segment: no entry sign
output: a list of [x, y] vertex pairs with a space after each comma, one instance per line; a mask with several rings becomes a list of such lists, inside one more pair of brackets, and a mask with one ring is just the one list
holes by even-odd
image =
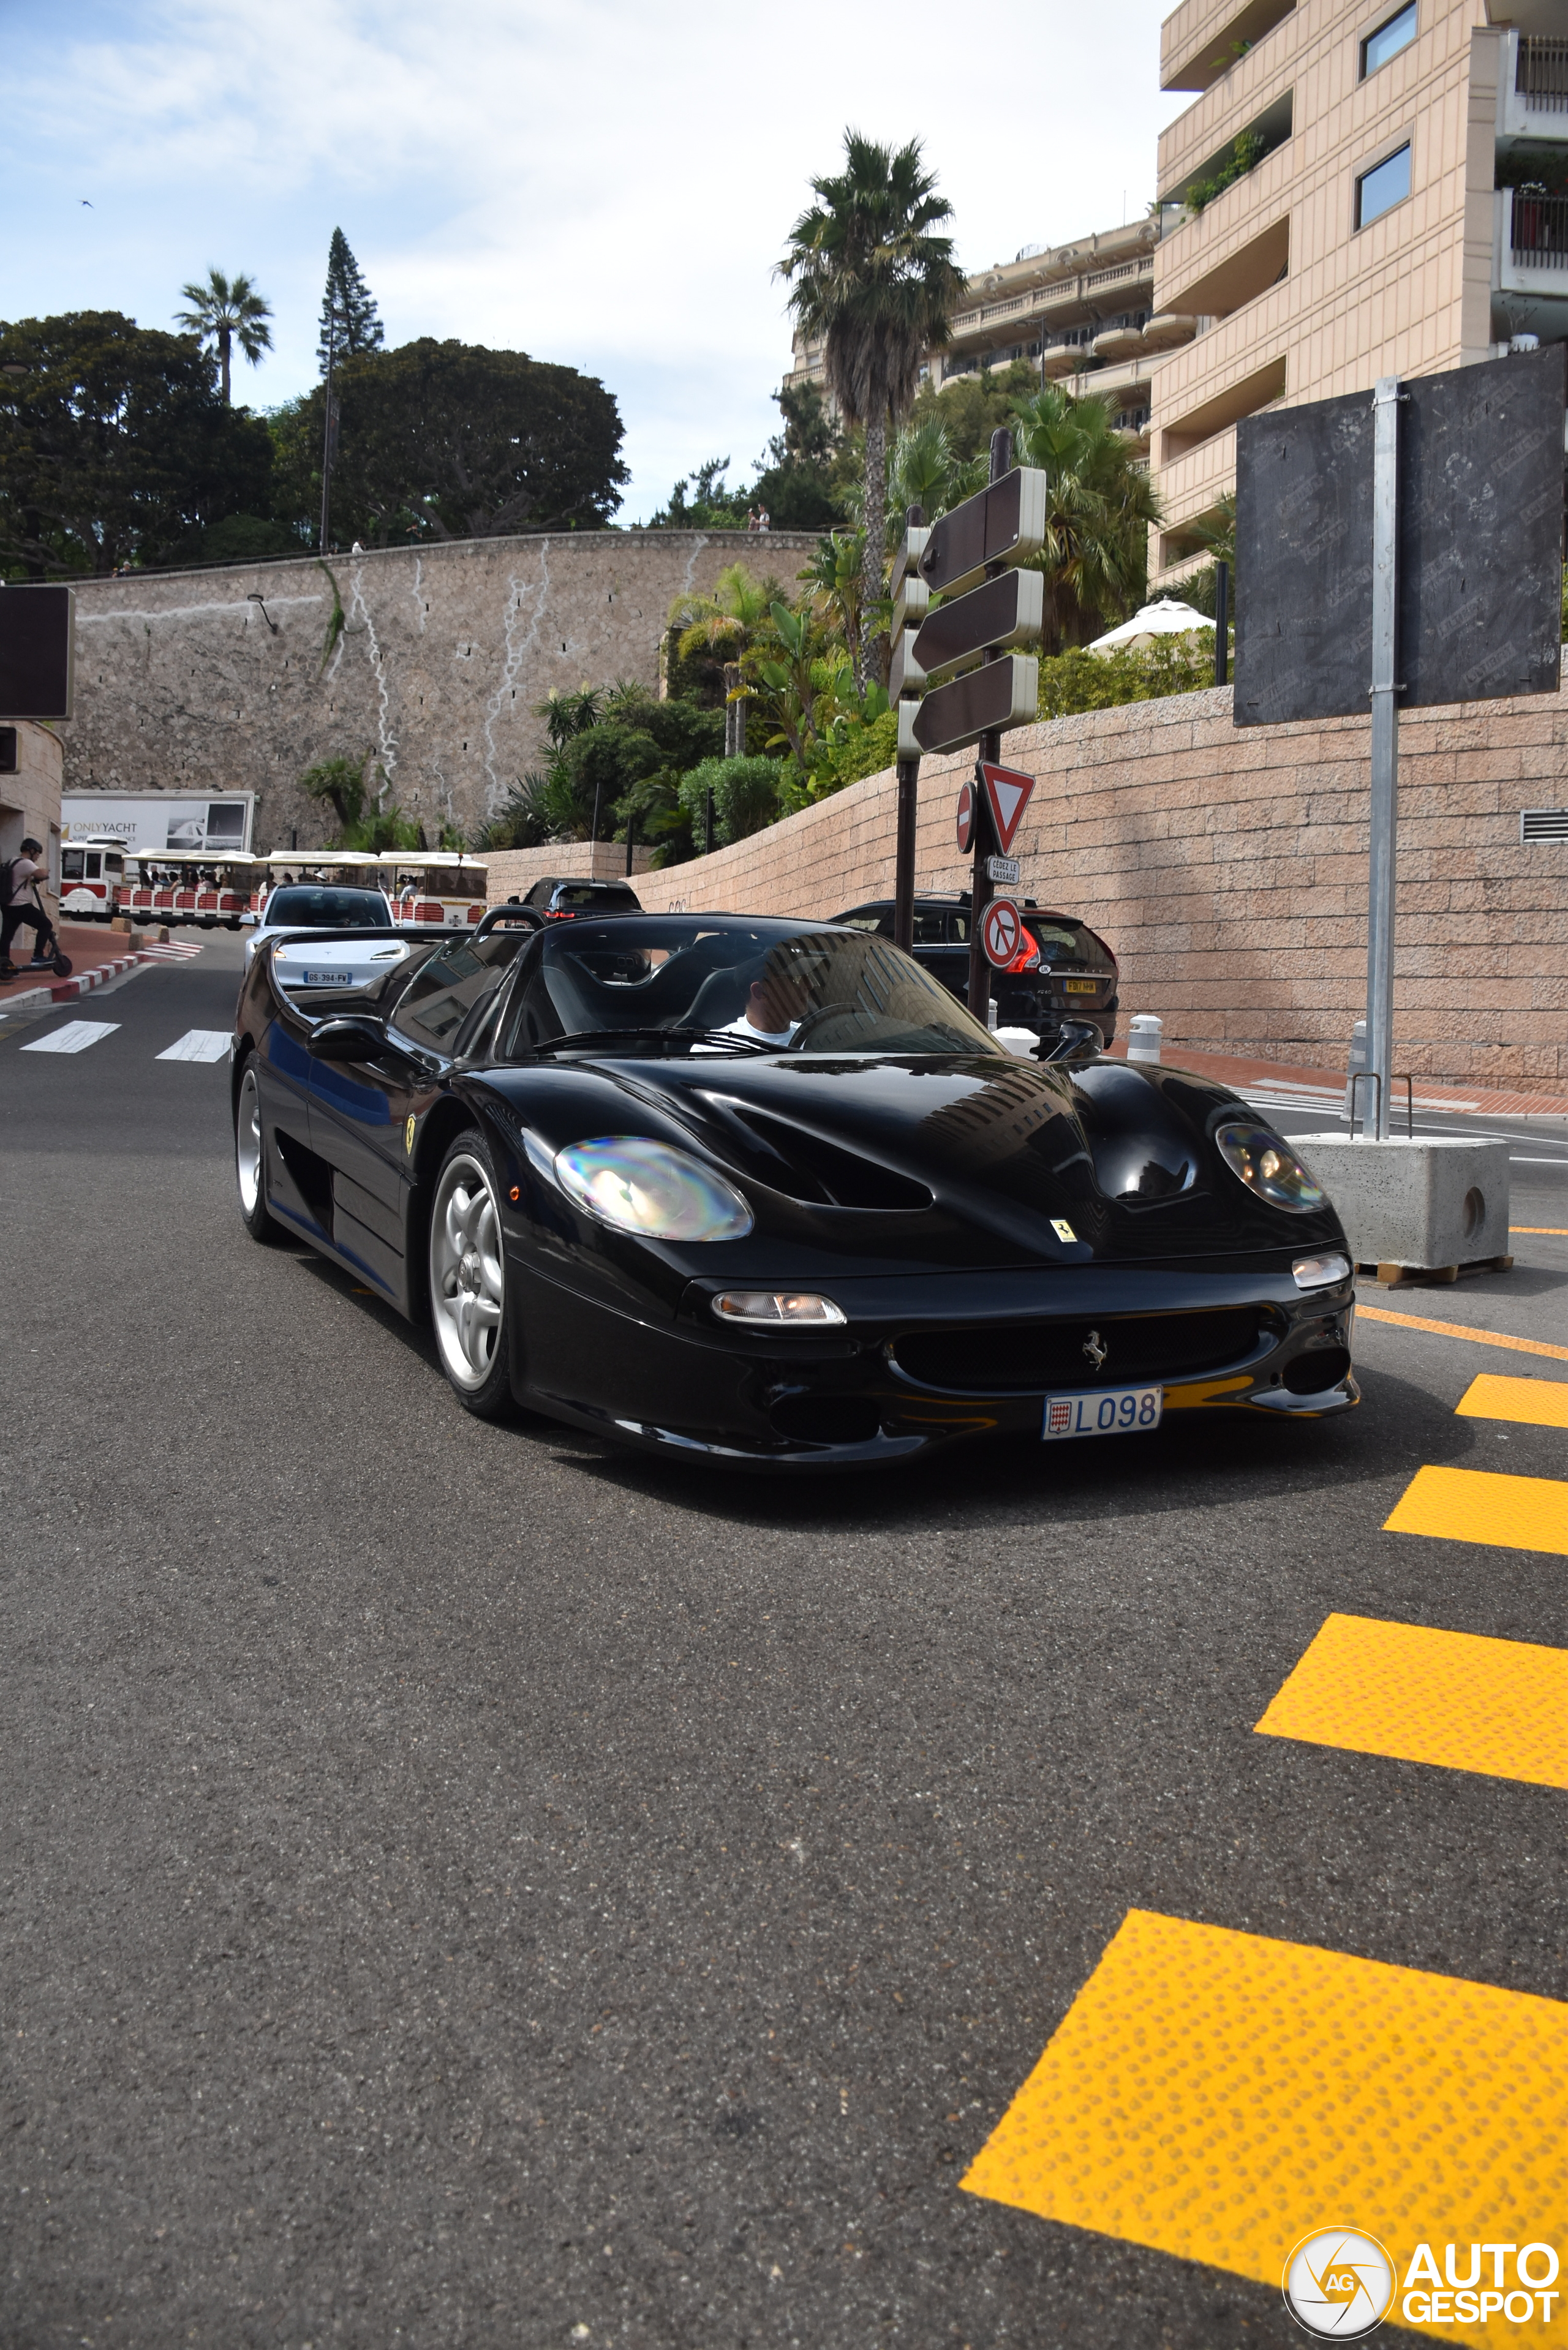
[[1012, 899], [1001, 897], [992, 900], [985, 911], [981, 930], [982, 947], [987, 960], [995, 969], [1006, 969], [1016, 958], [1022, 946], [1023, 926], [1019, 908]]
[[972, 843], [975, 811], [975, 785], [971, 781], [966, 781], [961, 788], [957, 805], [957, 841], [960, 853], [968, 854]]

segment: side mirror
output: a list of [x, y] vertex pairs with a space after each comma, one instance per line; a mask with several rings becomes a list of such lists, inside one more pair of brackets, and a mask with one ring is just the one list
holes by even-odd
[[324, 1020], [306, 1039], [306, 1049], [310, 1056], [328, 1062], [348, 1062], [369, 1058], [386, 1052], [388, 1040], [383, 1029], [361, 1018], [344, 1016]]
[[1046, 1050], [1044, 1046], [1037, 1055], [1042, 1061], [1057, 1062], [1090, 1058], [1103, 1050], [1100, 1030], [1094, 1024], [1067, 1019], [1063, 1021], [1059, 1035]]

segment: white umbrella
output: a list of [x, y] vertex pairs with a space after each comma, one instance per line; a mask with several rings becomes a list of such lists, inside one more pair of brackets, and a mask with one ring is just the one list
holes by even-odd
[[1214, 619], [1167, 596], [1145, 606], [1128, 620], [1092, 642], [1087, 650], [1096, 653], [1148, 649], [1160, 637], [1186, 635], [1199, 629], [1214, 630]]

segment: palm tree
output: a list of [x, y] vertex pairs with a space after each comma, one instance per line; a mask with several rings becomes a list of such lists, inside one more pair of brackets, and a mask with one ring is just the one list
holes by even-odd
[[[844, 172], [811, 182], [816, 200], [795, 222], [777, 273], [793, 284], [788, 304], [799, 332], [823, 346], [826, 380], [848, 427], [865, 429], [865, 603], [873, 608], [883, 594], [887, 442], [889, 422], [896, 425], [913, 402], [924, 354], [947, 345], [950, 314], [964, 294], [965, 279], [954, 262], [951, 237], [932, 234], [937, 224], [951, 217], [951, 205], [935, 193], [935, 175], [922, 169], [920, 142], [914, 140], [896, 151], [847, 130]], [[875, 671], [885, 680], [886, 638], [878, 636], [871, 653]]]
[[1124, 618], [1141, 602], [1147, 587], [1147, 532], [1161, 520], [1161, 505], [1147, 473], [1139, 469], [1127, 439], [1115, 431], [1105, 401], [1092, 395], [1075, 399], [1057, 385], [1048, 384], [1015, 404], [1012, 430], [1015, 458], [1020, 464], [1042, 468], [1048, 476], [1046, 542], [1032, 566], [1046, 574], [1044, 649], [1049, 653], [1085, 642], [1107, 622]]
[[231, 280], [216, 266], [210, 266], [207, 283], [189, 282], [181, 289], [192, 307], [176, 314], [178, 322], [197, 336], [202, 344], [213, 343], [218, 353], [223, 401], [231, 401], [231, 347], [235, 341], [245, 358], [253, 366], [259, 363], [263, 351], [273, 348], [270, 329], [265, 322], [273, 316], [271, 306], [255, 291], [248, 276], [241, 272]]

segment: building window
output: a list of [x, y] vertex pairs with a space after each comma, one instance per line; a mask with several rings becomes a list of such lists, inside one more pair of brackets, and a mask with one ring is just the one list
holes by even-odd
[[1415, 40], [1417, 30], [1417, 8], [1415, 0], [1408, 3], [1361, 43], [1361, 78], [1365, 79]]
[[1411, 149], [1408, 143], [1356, 178], [1355, 227], [1360, 230], [1409, 196], [1411, 184]]

